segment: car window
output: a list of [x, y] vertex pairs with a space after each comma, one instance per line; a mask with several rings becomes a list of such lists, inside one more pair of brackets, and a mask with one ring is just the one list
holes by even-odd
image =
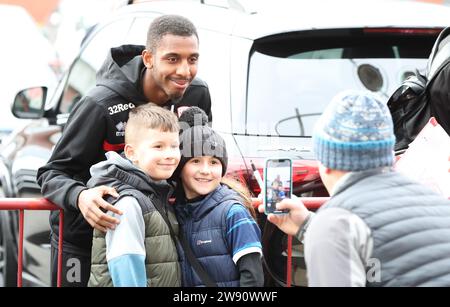
[[155, 18], [159, 15], [154, 14], [150, 14], [145, 16], [135, 18], [130, 28], [130, 30], [125, 40], [125, 44], [129, 44], [146, 45], [147, 32], [150, 24], [154, 18]]
[[247, 104], [247, 120], [246, 130], [248, 134], [294, 136], [311, 136], [314, 124], [333, 96], [341, 91], [351, 89], [370, 90], [386, 101], [406, 77], [414, 73], [415, 69], [424, 72], [426, 64], [435, 36], [429, 35], [406, 36], [385, 34], [381, 35], [370, 35], [352, 30], [335, 37], [331, 36], [321, 36], [304, 38], [292, 36], [271, 39], [266, 41], [256, 42], [250, 59]]
[[96, 85], [96, 73], [103, 63], [110, 48], [121, 45], [123, 42], [132, 20], [132, 18], [117, 20], [101, 29], [91, 38], [86, 42], [85, 47], [78, 58], [74, 62], [70, 69], [68, 80], [65, 86], [59, 110], [62, 114], [70, 112], [76, 102]]

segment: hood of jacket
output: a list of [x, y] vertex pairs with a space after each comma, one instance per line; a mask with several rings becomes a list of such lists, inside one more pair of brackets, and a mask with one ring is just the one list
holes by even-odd
[[122, 155], [120, 155], [113, 151], [105, 153], [107, 159], [94, 165], [90, 168], [91, 178], [88, 183], [88, 187], [103, 185], [115, 187], [126, 185], [136, 189], [145, 194], [152, 193], [163, 196], [168, 197], [172, 194], [173, 188], [166, 180], [155, 181]]
[[106, 87], [115, 92], [129, 101], [138, 102], [147, 102], [146, 98], [143, 94], [141, 83], [141, 75], [145, 67], [141, 55], [146, 46], [139, 45], [125, 45], [114, 48], [111, 48], [104, 63], [97, 73], [97, 85]]
[[218, 204], [226, 201], [233, 200], [237, 203], [242, 203], [242, 200], [238, 193], [233, 190], [224, 184], [220, 184], [217, 188], [205, 197], [198, 201], [194, 202], [187, 203], [183, 200], [177, 200], [176, 204], [175, 209], [179, 214], [185, 216], [183, 217], [192, 216], [196, 222], [200, 220], [210, 213]]
[[[111, 48], [105, 61], [97, 73], [97, 85], [106, 87], [121, 96], [125, 99], [138, 105], [148, 102], [148, 99], [144, 96], [141, 82], [145, 67], [141, 55], [146, 46], [140, 45], [122, 45], [122, 46]], [[195, 77], [188, 88], [194, 86], [207, 87], [207, 84], [199, 78]], [[164, 105], [168, 107], [178, 104], [182, 100], [182, 96], [180, 98], [167, 101]]]

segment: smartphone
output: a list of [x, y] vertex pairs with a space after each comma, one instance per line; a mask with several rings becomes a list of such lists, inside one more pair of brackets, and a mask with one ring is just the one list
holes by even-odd
[[288, 212], [287, 210], [276, 210], [276, 203], [281, 202], [285, 198], [291, 198], [292, 188], [292, 160], [288, 158], [270, 158], [265, 160], [264, 177], [264, 203], [265, 213], [284, 214]]

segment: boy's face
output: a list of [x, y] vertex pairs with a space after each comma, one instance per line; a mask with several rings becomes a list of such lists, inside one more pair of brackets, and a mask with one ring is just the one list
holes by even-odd
[[147, 67], [152, 67], [150, 71], [152, 78], [154, 90], [159, 92], [159, 96], [167, 99], [176, 99], [182, 97], [187, 88], [197, 73], [198, 60], [199, 54], [197, 37], [195, 35], [186, 37], [166, 34], [162, 38], [157, 47], [155, 53], [143, 52], [143, 60]]
[[211, 156], [202, 156], [190, 159], [185, 165], [182, 170], [181, 175], [184, 190], [187, 198], [192, 199], [199, 196], [208, 194], [216, 189], [220, 184], [222, 177], [222, 165], [219, 159]]
[[137, 166], [154, 180], [164, 180], [170, 178], [177, 166], [180, 160], [179, 139], [178, 132], [165, 132], [153, 129], [143, 129], [138, 129], [139, 137], [131, 144], [126, 144], [125, 149], [126, 156]]

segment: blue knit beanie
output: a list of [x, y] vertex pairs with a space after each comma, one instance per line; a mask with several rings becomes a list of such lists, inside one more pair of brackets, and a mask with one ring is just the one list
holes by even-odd
[[378, 100], [372, 93], [364, 91], [346, 91], [335, 96], [327, 107], [317, 123], [314, 130], [313, 139], [316, 158], [327, 168], [345, 171], [360, 171], [380, 167], [393, 165], [395, 136], [394, 137], [392, 119], [386, 104]]

